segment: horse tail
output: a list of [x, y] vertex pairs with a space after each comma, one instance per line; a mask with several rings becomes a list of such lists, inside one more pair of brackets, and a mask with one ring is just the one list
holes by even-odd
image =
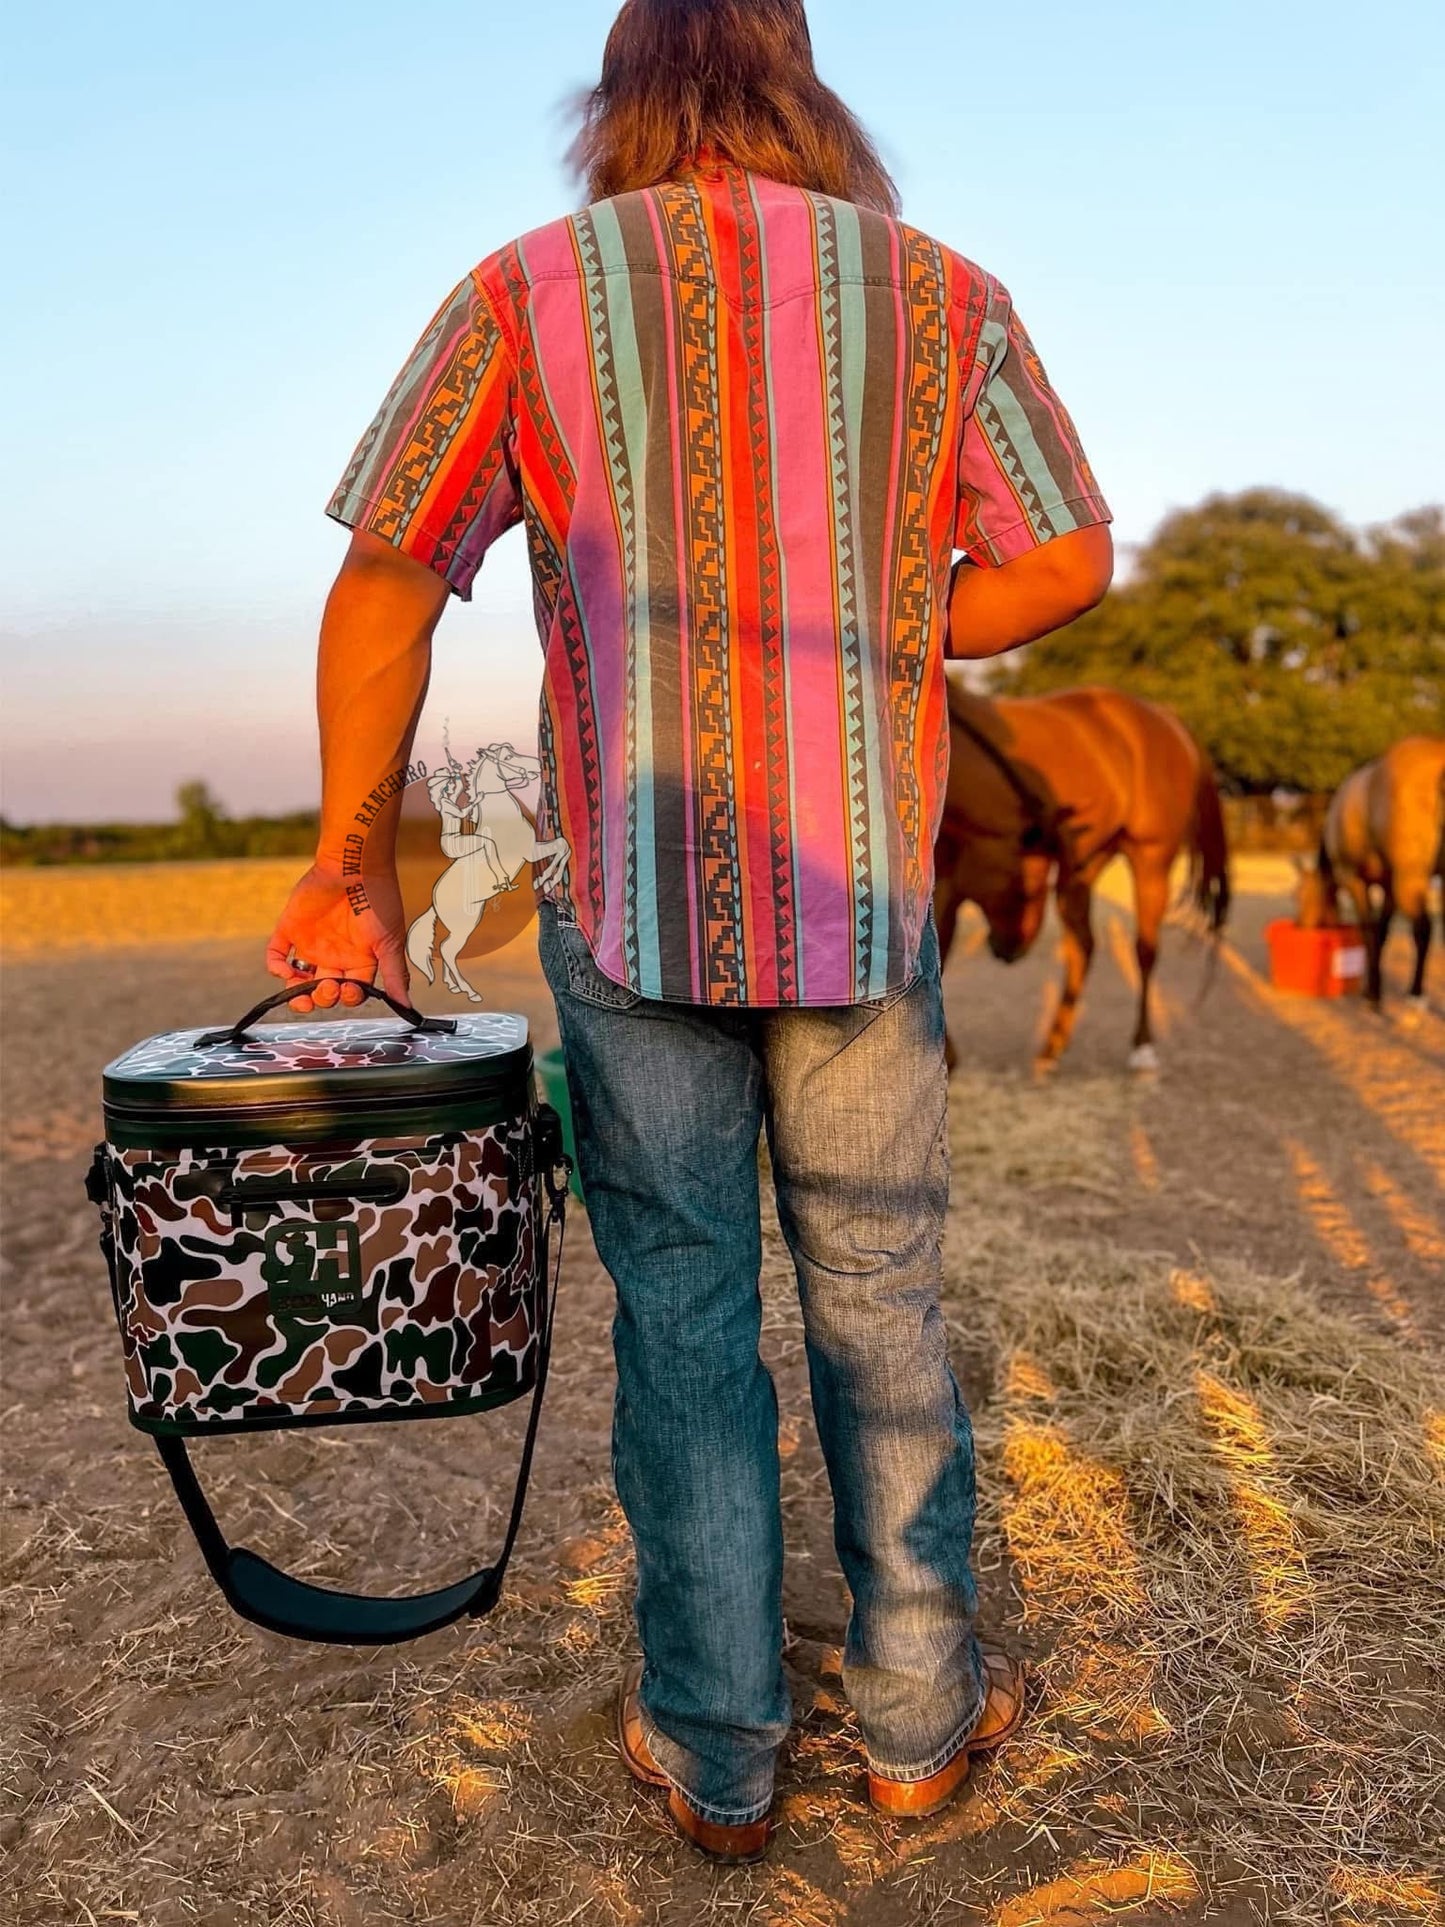
[[1226, 923], [1231, 903], [1231, 888], [1228, 840], [1217, 782], [1209, 759], [1202, 752], [1196, 785], [1192, 840], [1193, 853], [1191, 891], [1196, 906], [1205, 918], [1212, 934], [1218, 940]]
[[409, 927], [406, 945], [406, 955], [409, 964], [421, 972], [428, 984], [434, 981], [435, 973], [432, 957], [437, 917], [435, 906], [429, 906]]

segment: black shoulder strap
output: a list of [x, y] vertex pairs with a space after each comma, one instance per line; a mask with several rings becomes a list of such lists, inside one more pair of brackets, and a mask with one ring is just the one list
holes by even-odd
[[[541, 1271], [546, 1299], [539, 1336], [538, 1367], [506, 1536], [498, 1561], [447, 1587], [426, 1593], [399, 1597], [358, 1595], [317, 1587], [289, 1575], [250, 1550], [229, 1545], [196, 1476], [183, 1437], [156, 1435], [155, 1443], [210, 1572], [231, 1607], [243, 1617], [275, 1633], [321, 1643], [378, 1645], [408, 1640], [442, 1628], [467, 1615], [483, 1616], [496, 1605], [522, 1519], [549, 1367], [564, 1234], [568, 1159], [558, 1149], [555, 1166], [542, 1163], [548, 1206], [542, 1229]], [[550, 1231], [557, 1225], [555, 1262], [549, 1262]]]

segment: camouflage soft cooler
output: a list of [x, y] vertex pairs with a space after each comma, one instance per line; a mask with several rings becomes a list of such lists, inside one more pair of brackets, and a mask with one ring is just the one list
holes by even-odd
[[[104, 1068], [105, 1141], [97, 1146], [86, 1189], [100, 1209], [133, 1423], [154, 1436], [212, 1571], [236, 1610], [274, 1629], [306, 1637], [372, 1644], [412, 1636], [494, 1603], [518, 1524], [546, 1371], [553, 1297], [548, 1285], [548, 1229], [563, 1213], [565, 1166], [557, 1114], [537, 1101], [525, 1018], [501, 1013], [428, 1018], [368, 986], [407, 1022], [342, 1017], [255, 1025], [256, 1016], [298, 994], [295, 984], [265, 1000], [229, 1029], [168, 1031], [143, 1041]], [[439, 1592], [412, 1599], [364, 1599], [304, 1585], [223, 1539], [186, 1456], [187, 1439], [248, 1430], [475, 1413], [532, 1392], [533, 1405], [506, 1545], [498, 1565]]]

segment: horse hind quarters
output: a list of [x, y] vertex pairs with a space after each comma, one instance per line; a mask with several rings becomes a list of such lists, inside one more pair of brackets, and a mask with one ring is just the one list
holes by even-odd
[[[419, 915], [409, 927], [406, 948], [408, 964], [420, 973], [428, 984], [436, 982], [433, 955], [436, 948], [437, 911], [433, 905]], [[440, 947], [444, 985], [454, 993], [477, 1003], [485, 1001], [460, 971], [459, 953], [461, 945], [470, 934], [469, 929], [463, 936], [451, 932]]]

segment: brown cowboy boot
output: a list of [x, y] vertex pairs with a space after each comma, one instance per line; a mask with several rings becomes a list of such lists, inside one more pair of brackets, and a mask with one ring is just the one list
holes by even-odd
[[638, 1660], [627, 1670], [620, 1687], [617, 1706], [617, 1738], [624, 1762], [638, 1782], [669, 1789], [668, 1808], [682, 1835], [709, 1859], [728, 1865], [754, 1863], [764, 1858], [772, 1830], [771, 1815], [744, 1825], [723, 1825], [708, 1820], [696, 1813], [652, 1756], [643, 1732], [637, 1698], [644, 1664]]
[[869, 1770], [868, 1781], [870, 1799], [875, 1809], [895, 1817], [924, 1818], [945, 1806], [969, 1778], [971, 1756], [993, 1750], [1011, 1737], [1021, 1723], [1024, 1707], [1024, 1670], [1020, 1663], [999, 1650], [983, 1648], [988, 1687], [985, 1702], [977, 1724], [944, 1766], [924, 1780], [904, 1781], [881, 1778]]

